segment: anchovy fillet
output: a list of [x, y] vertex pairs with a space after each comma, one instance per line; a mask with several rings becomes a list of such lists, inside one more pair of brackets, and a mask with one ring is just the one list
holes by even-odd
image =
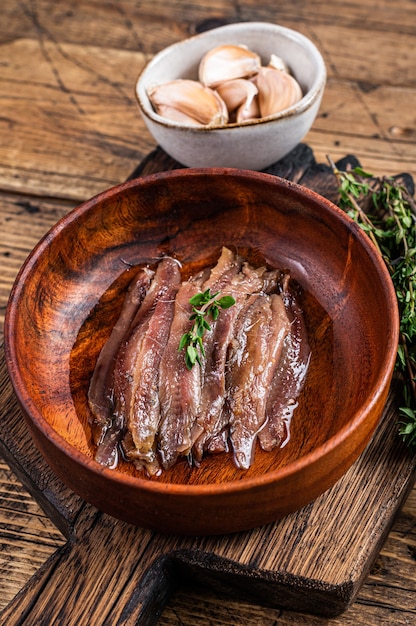
[[128, 435], [124, 440], [124, 450], [127, 458], [134, 461], [139, 467], [143, 465], [151, 475], [159, 470], [156, 454], [156, 435], [158, 431], [160, 416], [159, 389], [159, 371], [161, 359], [167, 343], [174, 310], [176, 293], [180, 284], [180, 272], [177, 264], [173, 259], [165, 258], [159, 265], [153, 283], [154, 289], [149, 290], [148, 296], [149, 302], [143, 301], [144, 308], [148, 305], [148, 315], [144, 316], [133, 330], [125, 345], [120, 351], [117, 361], [118, 365], [115, 389], [116, 402], [115, 415], [123, 414]]
[[287, 276], [283, 286], [282, 299], [290, 326], [283, 345], [282, 353], [269, 390], [266, 412], [267, 421], [265, 426], [261, 431], [258, 438], [261, 448], [269, 452], [278, 446], [283, 447], [288, 441], [290, 437], [290, 427], [293, 414], [297, 406], [297, 399], [304, 383], [310, 360], [310, 349], [302, 311], [293, 292], [289, 288], [289, 277]]
[[113, 328], [109, 338], [104, 345], [98, 357], [89, 386], [88, 395], [88, 402], [93, 416], [92, 423], [93, 442], [99, 446], [103, 441], [107, 431], [113, 423], [113, 373], [116, 357], [121, 344], [128, 333], [132, 322], [146, 294], [154, 272], [145, 267], [131, 282], [126, 294], [120, 315]]
[[201, 285], [201, 280], [184, 282], [179, 289], [176, 297], [174, 315], [166, 348], [160, 363], [160, 371], [159, 394], [161, 416], [159, 434], [159, 443], [158, 447], [163, 468], [167, 469], [173, 465], [179, 456], [188, 456], [191, 452], [193, 427], [200, 409], [201, 395], [201, 374], [200, 367], [196, 366], [189, 370], [186, 365], [183, 353], [179, 352], [178, 348], [182, 335], [189, 330], [192, 308], [189, 302], [190, 298], [200, 291]]
[[266, 406], [269, 388], [281, 354], [284, 340], [289, 330], [289, 325], [281, 297], [276, 294], [258, 296], [242, 310], [237, 321], [237, 328], [230, 352], [229, 361], [230, 372], [228, 385], [229, 393], [227, 400], [229, 415], [230, 438], [237, 466], [246, 469], [251, 465], [257, 436], [266, 422]]

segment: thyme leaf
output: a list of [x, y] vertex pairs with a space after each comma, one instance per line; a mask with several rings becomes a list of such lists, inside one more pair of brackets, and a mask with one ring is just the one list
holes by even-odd
[[[339, 205], [370, 237], [384, 260], [391, 276], [397, 297], [400, 319], [400, 338], [396, 361], [396, 369], [401, 375], [403, 382], [400, 412], [399, 434], [407, 445], [416, 453], [416, 205], [406, 188], [391, 177], [378, 178], [358, 167], [348, 171], [340, 171], [335, 165], [331, 158], [327, 157], [332, 170], [339, 183]], [[365, 211], [362, 206], [369, 207]]]
[[201, 366], [201, 360], [205, 353], [202, 339], [206, 330], [211, 330], [211, 326], [207, 320], [209, 316], [214, 322], [219, 318], [220, 309], [228, 309], [235, 304], [235, 299], [231, 296], [225, 296], [219, 297], [220, 291], [212, 294], [209, 288], [205, 291], [195, 295], [188, 301], [192, 306], [192, 313], [188, 319], [193, 322], [190, 330], [182, 335], [179, 344], [178, 352], [185, 350], [185, 360], [186, 366], [190, 371], [197, 362]]

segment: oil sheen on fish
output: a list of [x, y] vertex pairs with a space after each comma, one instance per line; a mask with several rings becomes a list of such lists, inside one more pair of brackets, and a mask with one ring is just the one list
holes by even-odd
[[[284, 445], [290, 437], [290, 422], [308, 371], [310, 352], [306, 327], [297, 292], [287, 271], [255, 266], [224, 246], [215, 265], [189, 277], [182, 277], [178, 263], [169, 257], [162, 258], [154, 271], [147, 268], [138, 274], [128, 291], [122, 312], [108, 341], [101, 351], [90, 385], [89, 397], [97, 461], [110, 467], [117, 466], [119, 454], [150, 476], [167, 471], [184, 456], [190, 465], [201, 467], [204, 455], [233, 452], [234, 464], [242, 470], [248, 469], [253, 461], [257, 444], [267, 452]], [[232, 295], [234, 304], [208, 319], [200, 338], [203, 348], [199, 361], [190, 367], [180, 346], [182, 336], [190, 331], [195, 311], [190, 299], [198, 293], [208, 293], [214, 298]]]
[[[149, 347], [149, 343], [145, 341], [149, 335], [149, 328], [155, 328], [160, 311], [165, 307], [173, 306], [175, 294], [175, 288], [179, 283], [180, 274], [177, 263], [173, 259], [166, 258], [160, 262], [146, 294], [134, 315], [118, 349], [112, 374], [112, 422], [105, 439], [98, 447], [96, 459], [103, 464], [112, 464], [117, 461], [116, 454], [116, 447], [123, 435], [126, 427], [132, 438], [136, 433], [134, 413], [135, 407], [135, 401], [142, 388], [143, 382], [140, 369], [142, 355]], [[146, 411], [146, 421], [155, 420], [154, 412]], [[154, 387], [149, 387], [149, 408], [154, 400], [152, 395]], [[146, 373], [148, 380], [154, 375], [150, 367]], [[158, 304], [158, 317], [154, 315]], [[157, 359], [157, 353], [153, 350], [154, 359]], [[150, 352], [147, 356], [150, 365]], [[113, 449], [110, 448], [113, 441]]]
[[116, 357], [121, 344], [130, 329], [131, 324], [145, 296], [154, 272], [147, 268], [140, 270], [130, 284], [126, 294], [120, 315], [113, 328], [109, 338], [104, 345], [98, 357], [89, 386], [88, 395], [88, 401], [93, 417], [91, 421], [94, 444], [99, 445], [103, 440], [108, 429], [111, 425], [113, 420], [112, 414], [113, 406], [113, 371]]
[[227, 364], [228, 350], [233, 337], [235, 320], [249, 297], [254, 293], [260, 293], [264, 286], [265, 268], [256, 269], [236, 258], [237, 271], [227, 272], [222, 275], [223, 279], [221, 294], [234, 296], [235, 302], [234, 306], [224, 311], [212, 326], [212, 331], [207, 333], [203, 371], [203, 381], [201, 410], [197, 422], [201, 429], [200, 433], [193, 446], [193, 460], [197, 465], [201, 460], [204, 452], [217, 453], [228, 450], [228, 412], [223, 409], [227, 391], [225, 379]]
[[[152, 298], [151, 313], [134, 328], [125, 346], [125, 350], [120, 352], [118, 362], [123, 370], [126, 364], [126, 370], [120, 372], [126, 379], [114, 390], [124, 394], [123, 398], [116, 397], [116, 403], [120, 400], [120, 407], [116, 409], [116, 413], [124, 412], [127, 435], [123, 441], [125, 454], [128, 459], [133, 460], [138, 467], [142, 466], [151, 474], [159, 472], [159, 465], [156, 453], [156, 435], [158, 431], [160, 416], [159, 389], [159, 374], [160, 362], [167, 343], [174, 310], [176, 293], [180, 284], [180, 273], [178, 265], [174, 260], [167, 258], [160, 262], [154, 278], [155, 290], [150, 290], [148, 295]], [[131, 391], [126, 395], [125, 381], [131, 386]], [[129, 403], [123, 407], [123, 403], [127, 396]], [[120, 357], [124, 355], [124, 364]]]
[[201, 369], [195, 365], [190, 371], [186, 366], [184, 356], [179, 352], [178, 347], [182, 336], [189, 328], [189, 320], [192, 310], [189, 300], [200, 291], [202, 282], [200, 277], [197, 281], [187, 281], [182, 284], [177, 292], [172, 322], [168, 342], [160, 363], [159, 394], [161, 418], [159, 432], [159, 452], [163, 468], [167, 469], [173, 465], [179, 456], [189, 456], [191, 449], [195, 422], [200, 409], [201, 395]]
[[264, 428], [260, 431], [258, 439], [263, 450], [270, 451], [278, 446], [283, 447], [290, 440], [290, 430], [293, 414], [297, 406], [297, 399], [304, 383], [309, 364], [311, 354], [303, 314], [294, 292], [289, 286], [289, 276], [286, 276], [283, 284], [282, 299], [289, 324], [289, 332], [285, 338], [279, 362], [270, 386], [267, 402], [266, 414], [267, 420]]
[[269, 295], [258, 295], [242, 309], [236, 323], [236, 330], [229, 355], [229, 375], [227, 404], [229, 412], [229, 421], [230, 435], [236, 466], [246, 469], [251, 465], [257, 436], [266, 422], [266, 407], [269, 388], [281, 354], [285, 338], [289, 331], [289, 324], [281, 297], [277, 294]]

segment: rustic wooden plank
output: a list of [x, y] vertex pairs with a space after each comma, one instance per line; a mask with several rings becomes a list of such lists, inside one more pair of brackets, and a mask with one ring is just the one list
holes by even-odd
[[[22, 614], [25, 624], [60, 624], [68, 626], [90, 623], [105, 624], [123, 624], [134, 623], [134, 613], [140, 615], [141, 623], [156, 624], [160, 604], [160, 611], [165, 603], [161, 601], [163, 594], [168, 595], [173, 584], [171, 577], [164, 576], [164, 564], [160, 567], [156, 566], [151, 573], [151, 584], [137, 588], [137, 576], [140, 580], [143, 572], [168, 550], [168, 546], [174, 545], [175, 539], [166, 537], [154, 542], [152, 532], [138, 529], [101, 514], [94, 507], [85, 506], [81, 512], [78, 523], [79, 532], [76, 539], [60, 553], [59, 565], [53, 560], [42, 569], [40, 576], [33, 578], [28, 588], [11, 603], [0, 617], [7, 624], [18, 624]], [[130, 594], [131, 607], [119, 600], [128, 593]], [[17, 609], [20, 613], [19, 618], [14, 617]]]
[[1, 261], [0, 284], [0, 329], [3, 325], [6, 306], [10, 290], [20, 268], [30, 251], [50, 228], [73, 207], [74, 203], [63, 200], [51, 200], [30, 196], [0, 193], [0, 257]]
[[[10, 74], [5, 78], [6, 88], [1, 97], [2, 115], [0, 125], [3, 140], [0, 149], [0, 188], [78, 200], [85, 199], [111, 185], [122, 181], [133, 163], [137, 163], [154, 143], [144, 131], [133, 96], [134, 77], [144, 64], [143, 54], [118, 51], [108, 51], [91, 47], [58, 46], [33, 40], [20, 40], [12, 43], [7, 55], [15, 61], [9, 64]], [[36, 74], [25, 68], [38, 67]], [[125, 68], [131, 68], [127, 78]], [[15, 77], [20, 74], [19, 82]], [[29, 57], [33, 66], [28, 63]]]
[[[44, 75], [53, 74], [55, 80], [59, 81], [60, 72], [57, 68], [55, 56], [62, 56], [89, 79], [91, 85], [96, 86], [96, 76], [92, 75], [96, 56], [118, 53], [126, 62], [117, 69], [121, 77], [135, 78], [127, 55], [123, 58], [122, 51], [150, 54], [201, 29], [231, 21], [261, 19], [270, 20], [270, 8], [266, 6], [262, 8], [254, 1], [239, 3], [238, 8], [223, 2], [199, 4], [192, 7], [192, 21], [189, 20], [189, 2], [166, 3], [162, 2], [120, 2], [115, 6], [92, 3], [78, 2], [75, 10], [55, 4], [51, 7], [46, 0], [36, 3], [36, 8], [24, 4], [21, 10], [16, 10], [13, 0], [5, 0], [2, 41], [12, 42], [14, 54], [10, 55], [6, 45], [3, 49], [6, 57], [22, 59], [20, 47], [26, 41], [33, 40], [39, 44], [41, 54], [48, 62], [47, 72], [42, 65], [36, 64]], [[306, 3], [301, 9], [298, 4], [282, 3], [272, 17], [287, 26], [297, 29], [309, 36], [321, 49], [328, 66], [328, 77], [376, 86], [382, 84], [413, 87], [416, 79], [407, 54], [397, 54], [398, 36], [402, 50], [413, 50], [416, 36], [413, 26], [416, 12], [413, 1], [405, 0], [393, 6], [374, 2], [338, 3], [337, 10], [327, 11], [322, 1]], [[4, 67], [5, 75], [11, 72], [15, 81], [22, 85], [26, 63], [19, 63], [17, 67], [7, 62]], [[107, 61], [104, 66], [99, 87], [105, 90], [106, 69], [108, 85], [115, 86], [111, 76], [112, 64]], [[87, 53], [83, 59], [72, 58], [73, 50], [84, 47]], [[61, 86], [71, 90], [64, 80]], [[391, 29], [394, 33], [393, 38], [387, 35]], [[148, 27], [139, 29], [143, 21]]]
[[0, 459], [0, 526], [1, 530], [0, 547], [0, 578], [1, 582], [0, 605], [0, 612], [15, 597], [16, 591], [22, 588], [56, 550], [65, 542], [61, 534], [14, 476], [4, 461]]
[[[82, 201], [107, 187], [122, 181], [128, 173], [156, 144], [144, 128], [133, 98], [128, 103], [109, 93], [101, 95], [82, 86], [71, 85], [72, 93], [76, 93], [76, 106], [66, 91], [55, 85], [54, 95], [59, 112], [55, 114], [49, 100], [51, 86], [44, 82], [36, 83], [37, 99], [29, 98], [26, 88], [20, 96], [15, 84], [11, 85], [8, 97], [2, 97], [4, 118], [0, 122], [4, 140], [3, 149], [0, 145], [0, 184], [3, 188]], [[319, 116], [306, 139], [314, 149], [318, 159], [324, 160], [329, 146], [333, 146], [332, 152], [333, 158], [358, 151], [361, 161], [376, 174], [395, 172], [405, 163], [409, 172], [415, 175], [416, 147], [405, 129], [412, 129], [416, 93], [385, 87], [377, 93], [365, 93], [354, 85], [345, 85], [345, 91], [338, 82], [328, 84]], [[19, 50], [27, 57], [36, 53], [38, 47], [35, 42], [25, 42]], [[382, 102], [377, 120], [373, 120], [368, 112], [377, 96]], [[404, 101], [399, 119], [393, 105], [398, 96]], [[141, 66], [144, 57], [131, 53], [129, 63]], [[114, 77], [124, 64], [123, 58], [113, 67]], [[47, 66], [47, 62], [39, 58], [39, 66]], [[64, 68], [60, 67], [62, 78], [65, 74]], [[106, 91], [111, 90], [106, 81]], [[129, 86], [124, 85], [126, 95]]]
[[[314, 31], [315, 26], [323, 26], [326, 32], [338, 26], [348, 29], [348, 33], [356, 30], [376, 32], [399, 32], [413, 34], [416, 12], [413, 1], [409, 0], [381, 4], [376, 0], [368, 0], [364, 3], [359, 0], [346, 3], [334, 2], [330, 11], [325, 0], [318, 0], [301, 3], [281, 2], [271, 10], [267, 3], [260, 3], [255, 0], [243, 0], [236, 5], [225, 0], [205, 1], [190, 6], [188, 0], [148, 0], [138, 3], [133, 0], [124, 0], [114, 3], [75, 1], [69, 7], [65, 4], [51, 3], [47, 0], [40, 0], [34, 5], [27, 3], [18, 11], [13, 0], [4, 0], [2, 7], [2, 26], [0, 36], [5, 40], [37, 34], [43, 37], [80, 44], [92, 41], [99, 32], [101, 45], [108, 48], [135, 49], [153, 53], [172, 42], [190, 35], [199, 29], [222, 22], [257, 20], [272, 21], [295, 27], [306, 32]], [[337, 42], [347, 49], [351, 35]], [[141, 29], [138, 24], [145, 24]]]
[[[93, 614], [100, 622], [125, 623], [125, 619], [152, 620], [166, 603], [179, 575], [203, 581], [206, 586], [228, 591], [253, 602], [265, 602], [270, 605], [334, 615], [345, 609], [355, 597], [391, 526], [395, 513], [406, 495], [413, 479], [415, 460], [398, 440], [395, 390], [391, 391], [382, 422], [374, 438], [363, 455], [334, 487], [308, 506], [276, 523], [245, 533], [221, 537], [183, 538], [165, 537], [132, 527], [98, 513], [94, 508], [84, 504], [58, 481], [44, 465], [30, 440], [17, 410], [3, 364], [0, 379], [0, 395], [3, 412], [0, 431], [3, 452], [29, 486], [39, 502], [71, 539], [64, 549], [32, 578], [25, 590], [5, 609], [4, 616], [12, 625], [17, 607], [27, 623], [37, 623], [41, 618], [53, 623], [60, 617], [67, 624], [76, 624]], [[316, 164], [311, 150], [304, 144], [270, 171], [308, 185], [332, 197], [336, 194], [336, 184], [327, 167]], [[132, 175], [141, 175], [156, 167], [175, 167], [159, 149]], [[65, 589], [58, 598], [52, 592], [66, 580]], [[109, 588], [115, 601], [110, 608], [106, 600]], [[111, 536], [112, 554], [117, 554], [117, 561], [107, 555]], [[106, 593], [92, 593], [98, 584]], [[62, 607], [71, 606], [71, 613], [63, 611]]]
[[[348, 575], [350, 552], [358, 558], [357, 571], [368, 556], [368, 545], [373, 542], [372, 551], [382, 542], [385, 532], [374, 523], [375, 516], [383, 527], [383, 515], [390, 516], [392, 499], [399, 503], [398, 491], [406, 489], [408, 470], [403, 462], [403, 452], [398, 445], [392, 420], [386, 417], [384, 425], [369, 447], [373, 452], [368, 452], [332, 490], [336, 501], [324, 496], [305, 509], [275, 524], [255, 531], [222, 538], [178, 539], [154, 535], [97, 513], [93, 507], [85, 506], [78, 510], [76, 543], [74, 535], [71, 542], [72, 548], [62, 551], [58, 568], [56, 560], [51, 561], [49, 571], [44, 567], [21, 596], [12, 602], [2, 617], [11, 625], [17, 608], [25, 613], [26, 624], [35, 623], [46, 617], [53, 624], [59, 610], [62, 624], [78, 624], [89, 615], [112, 623], [135, 610], [143, 618], [155, 610], [155, 598], [164, 589], [164, 601], [178, 577], [171, 568], [173, 553], [182, 573], [190, 571], [193, 580], [203, 580], [206, 586], [226, 590], [246, 599], [276, 606], [281, 604], [311, 611], [328, 611], [328, 606], [314, 607], [309, 603], [334, 603], [330, 588], [335, 589], [338, 582], [341, 605], [361, 581], [363, 573]], [[315, 571], [314, 578], [306, 582], [300, 604], [289, 594], [294, 582], [290, 580], [290, 573], [308, 576], [307, 568], [301, 572], [304, 560]], [[352, 499], [361, 502], [355, 513], [345, 506], [345, 493], [354, 484], [357, 490]], [[332, 518], [335, 522], [327, 527], [327, 535], [317, 532], [323, 527], [318, 512], [326, 518]], [[143, 570], [150, 565], [149, 582], [143, 585]], [[109, 588], [115, 601], [111, 611], [106, 598]], [[395, 443], [392, 449], [385, 437], [386, 427]], [[328, 584], [320, 590], [327, 565]], [[398, 587], [398, 597], [390, 601], [399, 603], [404, 592]], [[98, 581], [105, 593], [93, 593]], [[372, 492], [367, 488], [373, 480], [378, 489]], [[344, 491], [344, 497], [337, 502], [338, 490]], [[370, 523], [373, 531], [368, 535], [365, 523]], [[71, 607], [71, 612], [62, 611], [62, 605]], [[56, 597], [55, 588], [61, 588], [60, 597]], [[394, 497], [388, 490], [394, 484]], [[367, 479], [369, 467], [374, 473]], [[65, 588], [59, 586], [62, 580], [66, 581]], [[392, 453], [384, 458], [386, 448]], [[269, 591], [264, 597], [264, 584]], [[301, 578], [296, 584], [303, 586]], [[364, 501], [367, 508], [361, 511]]]
[[[407, 54], [397, 54], [398, 44], [398, 37], [389, 37], [385, 26], [379, 30], [364, 22], [356, 29], [351, 29], [343, 24], [337, 27], [328, 28], [318, 25], [316, 30], [313, 26], [311, 36], [322, 50], [328, 66], [333, 68], [334, 77], [340, 77], [356, 82], [366, 82], [371, 85], [386, 84], [400, 86], [415, 86], [416, 78]], [[400, 33], [400, 46], [402, 51], [409, 50], [410, 55], [415, 45], [415, 32], [414, 27], [406, 33], [404, 27]], [[415, 21], [414, 5], [411, 12]], [[406, 17], [412, 18], [405, 12]]]
[[[332, 156], [336, 158], [346, 154], [357, 154], [364, 166], [377, 175], [393, 174], [402, 171], [408, 171], [414, 176], [415, 172], [416, 144], [415, 146], [416, 130], [414, 120], [414, 112], [416, 108], [416, 90], [408, 88], [391, 88], [385, 85], [368, 89], [366, 85], [352, 83], [347, 86], [339, 83], [336, 79], [331, 79], [328, 85], [320, 112], [309, 135], [310, 143], [313, 147], [317, 160], [325, 160], [325, 152], [330, 148]], [[377, 115], [371, 113], [377, 109]]]
[[[257, 605], [234, 599], [228, 595], [215, 594], [202, 588], [195, 590], [195, 585], [181, 587], [164, 611], [158, 623], [159, 626], [202, 626], [207, 623], [211, 626], [219, 626], [241, 624], [264, 626], [316, 626], [326, 625], [331, 626], [367, 626], [371, 625], [380, 626], [409, 626], [415, 622], [415, 610], [402, 608], [400, 602], [410, 594], [404, 590], [401, 598], [394, 598], [393, 602], [388, 606], [383, 602], [377, 605], [377, 600], [375, 596], [367, 600], [358, 598], [355, 604], [344, 613], [342, 617], [325, 619], [308, 614], [270, 608], [263, 609]], [[390, 588], [384, 584], [382, 591], [384, 598], [389, 597]], [[368, 588], [373, 586], [370, 581]]]
[[[35, 240], [53, 221], [53, 199], [45, 203], [42, 195], [69, 197], [75, 203], [123, 179], [155, 145], [142, 126], [137, 127], [129, 80], [130, 58], [157, 52], [160, 48], [204, 28], [227, 21], [257, 19], [281, 22], [311, 36], [321, 49], [328, 63], [329, 81], [321, 113], [307, 139], [319, 161], [324, 162], [329, 150], [334, 160], [348, 153], [358, 154], [363, 165], [376, 174], [410, 171], [415, 178], [414, 62], [416, 5], [410, 0], [388, 3], [375, 0], [327, 3], [323, 1], [260, 3], [256, 0], [243, 0], [237, 4], [218, 0], [190, 5], [187, 0], [143, 0], [122, 0], [116, 3], [79, 0], [69, 3], [39, 0], [35, 3], [3, 0], [0, 27], [0, 135], [0, 189], [29, 194], [22, 200], [26, 207], [18, 214], [19, 197], [7, 197], [11, 212], [0, 214], [0, 233], [7, 232], [7, 246], [0, 240], [0, 319], [4, 313], [5, 299], [16, 271]], [[356, 602], [340, 617], [324, 621], [332, 626], [406, 624], [414, 622], [416, 495], [413, 489]], [[194, 583], [174, 597], [162, 617], [160, 624], [238, 624], [323, 624], [323, 619], [279, 609], [266, 609], [245, 600], [203, 589], [197, 593]], [[51, 559], [27, 589], [34, 593], [46, 583], [59, 560]], [[23, 559], [13, 575], [0, 579], [0, 598], [5, 584], [21, 573], [26, 577], [29, 564]], [[27, 518], [27, 539], [40, 525], [32, 507]], [[32, 548], [11, 542], [7, 556], [12, 559]], [[106, 94], [101, 104], [90, 89], [100, 87]], [[30, 207], [40, 207], [39, 222], [31, 219]], [[20, 620], [19, 601], [14, 604], [13, 620]], [[86, 113], [81, 116], [77, 110], [79, 93]], [[16, 430], [25, 447], [29, 444], [21, 430]], [[36, 41], [41, 54], [31, 56]], [[79, 178], [83, 184], [75, 192]], [[66, 209], [58, 200], [59, 211]], [[25, 48], [24, 56], [15, 55]], [[68, 54], [65, 45], [72, 44]], [[62, 67], [64, 83], [60, 83]]]
[[[314, 0], [300, 3], [292, 2], [282, 2], [274, 6], [272, 13], [266, 3], [259, 4], [256, 0], [242, 0], [239, 4], [240, 13], [245, 20], [261, 19], [296, 24], [298, 29], [312, 29], [316, 25], [325, 26], [326, 31], [338, 26], [348, 27], [348, 32], [353, 32], [355, 28], [362, 29], [367, 29], [371, 31], [400, 32], [414, 33], [412, 17], [415, 17], [415, 7], [411, 0], [400, 0], [396, 3], [381, 3], [376, 0], [368, 0], [364, 3], [359, 0], [352, 0], [347, 3], [338, 1], [333, 3], [330, 10], [325, 0]], [[338, 43], [347, 49], [351, 36], [344, 41]]]
[[[416, 618], [414, 595], [416, 591], [416, 570], [415, 566], [416, 552], [416, 488], [413, 488], [401, 511], [396, 518], [393, 528], [354, 604], [339, 617], [324, 621], [332, 626], [367, 626], [371, 624], [379, 626], [394, 624], [398, 626], [408, 626], [414, 622]], [[208, 622], [213, 625], [243, 623], [286, 626], [298, 625], [317, 626], [323, 623], [322, 618], [281, 609], [268, 608], [264, 609], [247, 601], [236, 601], [231, 594], [215, 592], [192, 581], [180, 587], [166, 607], [159, 622], [160, 626], [198, 626]]]
[[[3, 15], [1, 76], [2, 80], [0, 130], [3, 140], [0, 146], [0, 188], [82, 200], [118, 182], [155, 146], [140, 117], [133, 95], [134, 80], [148, 56], [170, 43], [186, 36], [202, 21], [209, 20], [206, 26], [234, 19], [270, 19], [270, 8], [260, 9], [255, 2], [246, 2], [238, 9], [224, 2], [194, 6], [190, 23], [188, 3], [121, 2], [114, 6], [79, 1], [73, 8], [43, 1], [17, 9], [14, 0], [6, 0]], [[414, 50], [416, 34], [410, 26], [415, 15], [414, 3], [404, 0], [394, 8], [376, 3], [339, 3], [336, 11], [323, 10], [322, 2], [309, 2], [301, 11], [298, 4], [282, 3], [276, 17], [285, 18], [285, 24], [308, 34], [321, 48], [328, 67], [329, 80], [319, 116], [306, 140], [313, 147], [318, 158], [333, 144], [333, 156], [358, 152], [364, 164], [377, 174], [399, 170], [403, 161], [414, 176], [415, 146], [414, 140], [415, 76], [407, 54], [397, 54], [399, 31], [401, 49]], [[393, 38], [386, 35], [390, 28], [396, 29]], [[143, 21], [149, 25], [146, 29], [140, 27]]]
[[219, 18], [233, 20], [238, 16], [238, 9], [231, 3], [221, 0], [192, 4], [185, 0], [173, 0], [166, 2], [160, 0], [140, 2], [124, 1], [113, 3], [79, 0], [72, 2], [70, 7], [63, 3], [48, 3], [48, 0], [42, 0], [35, 5], [28, 3], [23, 4], [21, 9], [16, 9], [16, 3], [11, 0], [5, 0], [3, 10], [2, 30], [4, 39], [35, 36], [78, 44], [84, 44], [95, 40], [104, 47], [146, 51], [154, 53], [162, 47], [192, 34], [197, 23]]
[[3, 373], [0, 377], [0, 405], [1, 409], [0, 430], [0, 455], [9, 465], [29, 492], [53, 522], [65, 536], [70, 536], [72, 531], [75, 520], [83, 506], [82, 502], [60, 482], [48, 467], [34, 445], [16, 401], [8, 376], [4, 376], [5, 370], [5, 364], [4, 351], [1, 336], [0, 347], [0, 369]]

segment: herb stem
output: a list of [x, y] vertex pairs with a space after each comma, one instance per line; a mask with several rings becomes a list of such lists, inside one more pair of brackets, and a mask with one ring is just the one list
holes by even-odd
[[[348, 200], [353, 209], [357, 212], [359, 218], [363, 224], [367, 225], [369, 230], [365, 230], [383, 259], [384, 257], [373, 231], [374, 227], [369, 217], [363, 210], [357, 201], [355, 195], [349, 191], [346, 190], [346, 185], [343, 187], [345, 178], [345, 173], [340, 171], [336, 166], [331, 157], [328, 154], [327, 157], [333, 172], [337, 179], [341, 190], [348, 196]], [[368, 191], [365, 187], [363, 191]]]
[[192, 313], [189, 320], [193, 322], [190, 330], [182, 335], [178, 350], [185, 350], [185, 364], [190, 371], [196, 363], [202, 366], [202, 357], [204, 357], [205, 353], [202, 339], [206, 330], [211, 330], [211, 327], [207, 320], [208, 316], [214, 321], [218, 319], [220, 309], [227, 309], [235, 304], [235, 299], [231, 296], [225, 296], [219, 297], [220, 291], [212, 294], [209, 288], [205, 291], [197, 294], [188, 301], [192, 306]]
[[[326, 156], [339, 185], [339, 205], [369, 236], [385, 262], [391, 276], [396, 293], [400, 316], [400, 336], [395, 369], [401, 373], [403, 381], [403, 405], [399, 410], [403, 420], [399, 432], [405, 442], [416, 451], [416, 324], [415, 316], [416, 302], [416, 212], [415, 204], [406, 189], [393, 178], [384, 177], [376, 178], [359, 167], [346, 171], [339, 171], [330, 156]], [[376, 214], [371, 220], [360, 204], [367, 206], [369, 199]], [[371, 180], [372, 186], [367, 181]]]

